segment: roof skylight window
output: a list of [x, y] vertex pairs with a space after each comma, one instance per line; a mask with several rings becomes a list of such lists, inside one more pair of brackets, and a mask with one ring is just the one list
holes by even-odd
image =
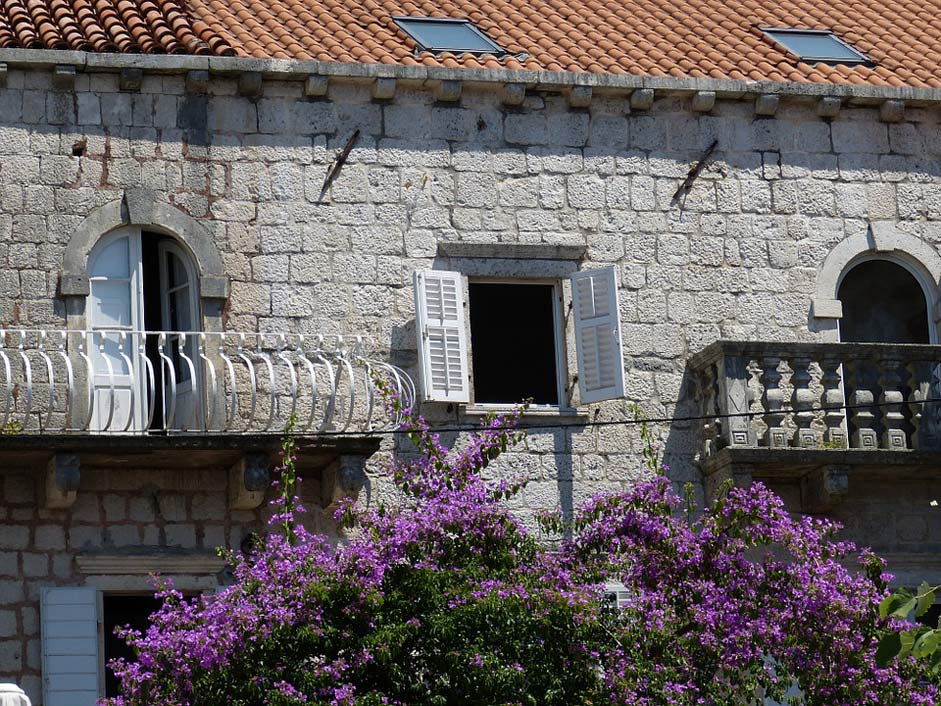
[[503, 55], [508, 52], [490, 39], [467, 19], [411, 17], [393, 17], [393, 19], [402, 30], [417, 43], [416, 52], [428, 51], [435, 53], [451, 52], [457, 54], [467, 53]]
[[864, 55], [839, 38], [832, 31], [783, 28], [761, 28], [764, 33], [783, 48], [804, 62], [811, 63], [846, 64], [867, 64], [871, 61]]

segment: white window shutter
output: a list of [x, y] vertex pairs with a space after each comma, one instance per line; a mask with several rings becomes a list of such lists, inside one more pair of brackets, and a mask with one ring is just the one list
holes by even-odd
[[468, 362], [462, 275], [457, 272], [430, 270], [414, 272], [414, 284], [417, 334], [423, 394], [426, 401], [459, 402], [469, 402]]
[[84, 587], [45, 587], [41, 593], [41, 623], [43, 694], [43, 706], [94, 706], [103, 693], [102, 684], [103, 667], [99, 650], [101, 605], [100, 593], [95, 589]]
[[578, 368], [580, 400], [583, 404], [624, 397], [624, 373], [619, 315], [618, 285], [615, 267], [578, 271], [571, 276]]

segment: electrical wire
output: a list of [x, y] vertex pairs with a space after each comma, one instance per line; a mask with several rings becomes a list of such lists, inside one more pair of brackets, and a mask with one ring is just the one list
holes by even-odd
[[[457, 426], [439, 426], [429, 423], [430, 431], [435, 434], [458, 432], [476, 432], [488, 430], [499, 431], [522, 431], [572, 427], [580, 429], [598, 427], [621, 426], [632, 426], [648, 424], [672, 424], [684, 422], [709, 421], [738, 418], [750, 419], [767, 416], [769, 412], [765, 410], [755, 411], [720, 413], [708, 415], [698, 415], [663, 417], [644, 417], [628, 419], [583, 421], [576, 419], [569, 421], [555, 421], [487, 426], [468, 424]], [[783, 409], [771, 413], [789, 415], [804, 412], [809, 412], [815, 415], [836, 411], [849, 411], [887, 407], [899, 407], [907, 404], [922, 406], [941, 402], [941, 398], [929, 398], [924, 400], [896, 402], [876, 402], [864, 404], [815, 407], [807, 410]], [[323, 431], [316, 435], [319, 437], [367, 437], [409, 434], [409, 429], [388, 429], [363, 432], [343, 431]]]

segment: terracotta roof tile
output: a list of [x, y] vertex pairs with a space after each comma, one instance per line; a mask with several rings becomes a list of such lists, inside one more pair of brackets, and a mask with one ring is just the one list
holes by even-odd
[[[941, 10], [940, 0], [579, 0], [0, 0], [0, 46], [109, 52], [206, 54], [434, 66], [513, 68], [771, 80], [941, 87], [941, 23], [934, 21]], [[414, 44], [391, 20], [396, 15], [468, 18], [512, 55], [504, 57], [413, 54]], [[767, 26], [833, 30], [874, 61], [872, 67], [802, 63], [767, 39], [757, 28]]]

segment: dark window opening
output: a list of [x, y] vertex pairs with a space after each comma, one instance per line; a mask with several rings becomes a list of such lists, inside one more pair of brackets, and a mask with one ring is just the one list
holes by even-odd
[[928, 609], [927, 612], [920, 617], [916, 619], [916, 622], [933, 629], [939, 628], [939, 618], [941, 618], [941, 604], [935, 604]]
[[[159, 271], [159, 258], [158, 247], [160, 238], [146, 233], [141, 241], [143, 280], [143, 296], [144, 330], [149, 331], [158, 331], [162, 329], [161, 285]], [[155, 381], [155, 401], [154, 416], [150, 429], [163, 429], [163, 395], [159, 393], [163, 388], [163, 368], [158, 352], [158, 336], [148, 335], [146, 339], [146, 355], [154, 369]], [[146, 373], [142, 378], [148, 385]]]
[[472, 282], [469, 286], [472, 361], [474, 382], [474, 398], [476, 403], [516, 403], [531, 397], [534, 404], [559, 405], [558, 354], [556, 345], [555, 288], [551, 285], [525, 284], [509, 284]]
[[106, 666], [105, 683], [106, 697], [120, 696], [120, 682], [108, 665], [112, 659], [122, 658], [129, 662], [136, 661], [136, 656], [133, 650], [124, 639], [114, 633], [116, 627], [129, 626], [144, 633], [150, 625], [149, 617], [161, 607], [161, 601], [151, 595], [103, 595], [103, 604], [104, 656]]
[[847, 273], [840, 286], [838, 295], [843, 307], [843, 317], [840, 321], [840, 337], [842, 342], [863, 342], [928, 344], [930, 339], [926, 297], [922, 288], [913, 275], [901, 265], [885, 260], [873, 260], [860, 263]]

